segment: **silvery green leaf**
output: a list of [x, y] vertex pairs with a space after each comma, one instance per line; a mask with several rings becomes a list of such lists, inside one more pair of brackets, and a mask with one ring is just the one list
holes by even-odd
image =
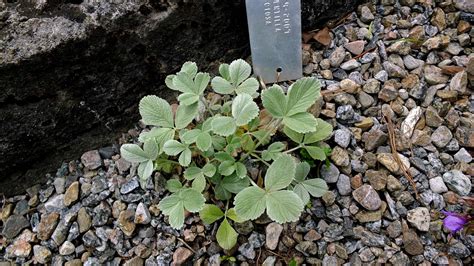
[[309, 107], [315, 103], [317, 99], [320, 95], [320, 84], [318, 79], [311, 77], [306, 77], [304, 78], [298, 79], [295, 83], [291, 85], [288, 91], [288, 99], [286, 109], [286, 115], [289, 116], [306, 111]]
[[210, 80], [210, 77], [208, 73], [201, 73], [201, 72], [197, 74], [194, 80], [195, 86], [195, 92], [197, 95], [201, 95], [204, 91], [208, 85]]
[[187, 93], [183, 93], [178, 96], [178, 100], [180, 103], [180, 105], [183, 105], [187, 106], [192, 105], [197, 103], [199, 99], [199, 95], [193, 94], [195, 93], [191, 93], [185, 92]]
[[209, 133], [205, 132], [201, 132], [198, 136], [196, 140], [196, 146], [202, 151], [208, 151], [212, 144], [212, 138]]
[[246, 177], [247, 173], [247, 169], [244, 164], [240, 162], [236, 162], [235, 165], [235, 170], [236, 174], [239, 178], [243, 178]]
[[305, 134], [299, 133], [291, 129], [287, 126], [286, 125], [283, 129], [283, 131], [285, 134], [287, 136], [292, 140], [297, 143], [302, 143], [304, 135]]
[[283, 91], [280, 86], [274, 85], [267, 89], [262, 91], [261, 95], [262, 103], [265, 108], [273, 117], [278, 118], [283, 118], [286, 114], [286, 98]]
[[305, 144], [315, 143], [316, 142], [324, 140], [331, 136], [333, 129], [332, 125], [325, 121], [317, 117], [316, 122], [317, 120], [316, 131], [314, 132], [310, 132], [312, 133], [305, 134], [304, 141]]
[[247, 187], [248, 187], [249, 183], [249, 182], [248, 178], [241, 178], [236, 175], [237, 174], [231, 174], [233, 175], [226, 176], [223, 178], [221, 184], [224, 189], [232, 193], [238, 193]]
[[178, 158], [178, 161], [181, 166], [188, 166], [191, 162], [192, 153], [190, 149], [187, 146], [183, 151]]
[[198, 177], [203, 176], [204, 178], [204, 175], [202, 171], [199, 167], [194, 166], [190, 166], [192, 167], [189, 167], [184, 171], [183, 176], [188, 180], [192, 180]]
[[237, 59], [239, 60], [235, 60], [230, 64], [229, 68], [229, 72], [230, 80], [234, 86], [238, 86], [240, 84], [250, 76], [251, 72], [251, 67], [248, 63], [241, 59]]
[[187, 61], [189, 62], [185, 62], [182, 66], [180, 72], [184, 72], [190, 76], [191, 78], [195, 76], [197, 72], [198, 68], [196, 63], [195, 62]]
[[199, 176], [195, 178], [192, 183], [192, 188], [199, 192], [201, 192], [205, 189], [206, 185], [206, 180], [204, 176]]
[[266, 173], [265, 178], [265, 187], [267, 191], [272, 191], [279, 190], [285, 188], [290, 185], [295, 175], [295, 161], [293, 157], [287, 154], [283, 154], [271, 164]]
[[294, 188], [293, 187], [293, 192], [294, 192], [299, 196], [305, 206], [309, 201], [310, 199], [310, 196], [308, 192], [302, 184], [296, 184]]
[[229, 223], [227, 219], [224, 219], [221, 223], [217, 231], [216, 238], [219, 245], [225, 250], [229, 250], [233, 248], [236, 245], [237, 241], [238, 234]]
[[306, 178], [310, 171], [310, 165], [306, 162], [301, 162], [296, 165], [295, 178], [295, 180], [300, 182], [304, 180]]
[[176, 111], [175, 122], [176, 128], [178, 129], [182, 129], [188, 126], [198, 114], [198, 104], [197, 102], [188, 106], [184, 105], [179, 105]]
[[193, 80], [191, 76], [184, 72], [181, 72], [176, 74], [176, 75], [173, 79], [173, 84], [178, 90], [184, 92], [182, 93], [186, 93], [194, 95], [196, 94], [195, 91], [194, 87], [195, 85]]
[[202, 131], [199, 129], [193, 129], [191, 130], [187, 130], [182, 134], [180, 136], [180, 140], [184, 141], [182, 142], [189, 145], [190, 144], [195, 143], [198, 137], [201, 133]]
[[328, 187], [326, 181], [320, 178], [315, 178], [313, 179], [309, 179], [302, 182], [301, 183], [308, 192], [314, 197], [321, 197], [328, 191]]
[[215, 173], [216, 171], [216, 167], [211, 163], [207, 163], [202, 169], [204, 175], [208, 177], [212, 177]]
[[159, 145], [160, 155], [163, 151], [163, 147], [165, 142], [174, 138], [175, 130], [171, 128], [161, 128], [153, 127], [149, 132], [145, 132], [141, 133], [138, 140], [144, 143], [148, 140], [152, 139], [156, 141]]
[[155, 160], [159, 153], [159, 147], [155, 140], [153, 139], [149, 139], [151, 140], [147, 140], [144, 144], [144, 150], [150, 160]]
[[295, 131], [299, 133], [305, 133], [314, 132], [316, 129], [317, 121], [315, 117], [311, 114], [307, 113], [298, 113], [291, 116], [284, 116], [283, 121], [284, 125]]
[[169, 222], [172, 227], [176, 229], [178, 229], [182, 227], [184, 223], [184, 216], [185, 212], [184, 207], [184, 203], [183, 199], [179, 196], [179, 192], [178, 192], [164, 198], [160, 201], [159, 206], [160, 209], [164, 214], [169, 216]]
[[309, 154], [313, 159], [322, 161], [326, 159], [326, 155], [323, 149], [319, 147], [315, 146], [305, 146], [305, 148]]
[[221, 77], [217, 76], [212, 79], [211, 84], [212, 87], [215, 92], [221, 94], [231, 94], [234, 90], [234, 88], [231, 83], [227, 80]]
[[292, 191], [286, 190], [279, 191], [272, 191], [267, 193], [266, 198], [266, 204], [267, 214], [274, 222], [281, 223], [294, 222], [298, 221], [301, 214], [304, 208], [303, 202], [297, 194]]
[[167, 87], [173, 90], [179, 90], [179, 89], [175, 87], [173, 83], [173, 79], [174, 79], [176, 75], [168, 75], [165, 80], [165, 85], [166, 83]]
[[259, 217], [264, 213], [266, 206], [266, 194], [265, 190], [257, 187], [252, 186], [244, 189], [237, 194], [234, 199], [234, 203], [236, 214], [240, 217], [245, 220], [251, 220], [255, 219]]
[[140, 163], [149, 160], [147, 153], [142, 150], [137, 144], [123, 144], [120, 149], [121, 153], [121, 156], [126, 160], [133, 163]]
[[180, 191], [180, 197], [183, 199], [184, 203], [184, 207], [190, 212], [197, 212], [201, 210], [204, 207], [205, 203], [205, 199], [201, 193], [193, 189], [185, 189]]
[[166, 154], [172, 156], [176, 156], [187, 148], [187, 145], [181, 143], [175, 140], [168, 140], [164, 145], [163, 149]]
[[237, 126], [242, 126], [247, 124], [253, 119], [259, 115], [259, 109], [257, 105], [253, 100], [251, 96], [247, 94], [241, 94], [236, 96], [232, 102], [232, 115], [234, 118]]
[[219, 68], [219, 72], [222, 77], [227, 80], [230, 80], [229, 65], [227, 64], [221, 64]]
[[202, 131], [205, 132], [210, 132], [212, 129], [212, 121], [214, 117], [210, 117], [208, 118], [203, 122], [202, 127]]
[[148, 160], [139, 164], [137, 171], [138, 175], [140, 178], [140, 179], [144, 180], [148, 179], [151, 175], [154, 169], [152, 160]]
[[205, 205], [201, 211], [199, 212], [199, 216], [204, 223], [208, 225], [209, 225], [220, 219], [224, 217], [224, 213], [220, 208], [215, 205], [211, 204], [205, 204]]
[[253, 97], [258, 96], [257, 91], [259, 87], [259, 84], [256, 78], [251, 77], [240, 84], [235, 91], [238, 95], [241, 94], [248, 94], [252, 96]]
[[238, 216], [236, 213], [234, 208], [230, 208], [232, 209], [228, 209], [226, 213], [227, 218], [228, 218], [234, 221], [235, 222], [239, 223], [243, 223], [245, 220]]
[[149, 95], [142, 98], [139, 104], [139, 111], [142, 117], [143, 123], [147, 125], [162, 126], [160, 127], [172, 128], [174, 124], [173, 121], [173, 117], [171, 107], [165, 100], [153, 95]]
[[179, 191], [182, 187], [181, 181], [180, 183], [179, 180], [175, 179], [171, 179], [167, 181], [166, 186], [166, 187], [169, 191], [173, 193]]
[[285, 147], [285, 144], [281, 142], [274, 142], [266, 149], [268, 150], [263, 151], [262, 155], [262, 159], [266, 160], [264, 161], [276, 160], [279, 156], [282, 150], [283, 151]]
[[221, 117], [215, 117], [212, 121], [212, 131], [217, 134], [223, 136], [228, 136], [232, 134], [236, 131], [236, 125], [234, 119], [231, 117], [219, 116]]
[[223, 176], [228, 176], [232, 174], [235, 170], [235, 162], [233, 161], [225, 161], [221, 163], [218, 168], [220, 174], [225, 175]]

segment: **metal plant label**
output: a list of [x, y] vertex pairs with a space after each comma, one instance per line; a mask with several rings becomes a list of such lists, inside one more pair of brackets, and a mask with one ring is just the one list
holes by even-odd
[[253, 68], [256, 75], [263, 79], [264, 83], [273, 83], [277, 81], [292, 80], [302, 77], [302, 58], [301, 35], [301, 5], [300, 0], [246, 0], [246, 6], [251, 48]]

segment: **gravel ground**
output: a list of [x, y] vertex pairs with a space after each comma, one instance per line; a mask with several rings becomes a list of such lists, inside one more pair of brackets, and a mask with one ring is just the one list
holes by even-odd
[[[299, 222], [281, 225], [261, 216], [257, 221], [234, 224], [240, 235], [238, 245], [226, 254], [215, 242], [216, 227], [203, 225], [196, 215], [188, 215], [183, 229], [178, 231], [171, 228], [157, 206], [164, 194], [163, 185], [165, 178], [157, 172], [143, 191], [136, 176], [137, 167], [119, 157], [117, 146], [85, 152], [79, 160], [64, 163], [46, 184], [34, 186], [25, 194], [2, 200], [0, 250], [0, 265], [31, 263], [61, 265], [167, 265], [171, 264], [208, 265], [230, 264], [245, 265], [283, 265], [292, 260], [309, 265], [357, 265], [364, 264], [423, 265], [440, 264], [473, 265], [474, 237], [469, 235], [452, 236], [442, 227], [440, 210], [463, 212], [467, 208], [458, 202], [459, 197], [472, 195], [474, 132], [474, 98], [472, 91], [474, 72], [473, 36], [474, 4], [468, 0], [441, 1], [425, 0], [383, 0], [364, 5], [331, 30], [332, 42], [324, 49], [317, 44], [305, 45], [303, 56], [305, 74], [320, 77], [325, 91], [323, 99], [311, 110], [336, 127], [330, 142], [333, 146], [330, 168], [322, 168], [319, 174], [329, 183], [330, 191], [319, 199], [312, 199], [311, 207], [306, 209]], [[135, 142], [142, 128], [138, 126], [122, 136], [120, 143]], [[396, 163], [392, 146], [396, 147], [403, 167]]]

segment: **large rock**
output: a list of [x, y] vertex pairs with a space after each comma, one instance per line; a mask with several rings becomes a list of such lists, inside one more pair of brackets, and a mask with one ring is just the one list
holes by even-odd
[[[83, 152], [113, 142], [114, 138], [138, 120], [137, 103], [142, 96], [152, 93], [170, 99], [172, 95], [170, 91], [163, 89], [166, 75], [176, 72], [184, 61], [195, 60], [204, 71], [216, 71], [216, 62], [227, 62], [240, 57], [247, 57], [249, 53], [244, 1], [152, 0], [116, 1], [98, 0], [94, 1], [68, 0], [49, 1], [34, 0], [30, 1], [9, 1], [2, 3], [0, 14], [0, 122], [0, 193], [14, 193], [35, 182], [41, 182], [46, 172], [56, 168], [61, 161], [79, 157]], [[353, 9], [360, 0], [303, 0], [302, 5], [303, 28], [312, 29], [332, 18], [336, 18]]]

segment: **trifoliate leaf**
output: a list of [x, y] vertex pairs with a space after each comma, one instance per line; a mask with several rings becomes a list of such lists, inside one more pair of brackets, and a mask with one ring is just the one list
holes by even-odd
[[285, 116], [286, 114], [286, 98], [283, 91], [281, 87], [277, 85], [274, 85], [269, 88], [263, 91], [261, 94], [262, 103], [265, 108], [273, 117], [277, 118], [281, 118]]
[[202, 151], [208, 151], [212, 144], [212, 138], [209, 133], [205, 132], [201, 132], [198, 136], [196, 140], [196, 146]]
[[232, 159], [232, 161], [228, 160], [230, 161], [225, 161], [220, 164], [218, 168], [219, 173], [225, 176], [228, 176], [232, 174], [235, 170], [235, 163]]
[[292, 181], [295, 175], [295, 162], [292, 156], [286, 154], [282, 155], [276, 160], [271, 164], [266, 173], [265, 178], [265, 187], [267, 191], [274, 191], [282, 189], [287, 187]]
[[164, 127], [168, 128], [172, 128], [174, 125], [173, 121], [173, 117], [171, 107], [165, 100], [153, 95], [149, 95], [142, 98], [139, 104], [139, 111], [142, 117], [143, 123], [146, 125], [151, 125]]
[[221, 117], [215, 117], [212, 121], [212, 128], [213, 132], [219, 135], [224, 136], [228, 136], [236, 132], [236, 125], [234, 119], [231, 117], [219, 116]]
[[151, 175], [154, 169], [152, 160], [148, 160], [148, 161], [140, 163], [137, 170], [138, 176], [139, 176], [141, 180], [147, 180]]
[[237, 126], [242, 126], [247, 124], [253, 119], [259, 115], [259, 109], [257, 105], [253, 100], [251, 96], [247, 94], [241, 94], [236, 96], [232, 102], [232, 115], [234, 118]]
[[217, 231], [216, 238], [219, 245], [225, 250], [229, 250], [233, 248], [236, 245], [237, 241], [238, 234], [237, 233], [232, 227], [229, 223], [227, 219], [224, 219], [221, 223]]
[[149, 159], [154, 160], [156, 159], [159, 153], [159, 147], [157, 143], [154, 139], [150, 139], [150, 140], [145, 141], [144, 146], [144, 151], [147, 155]]
[[190, 212], [197, 212], [201, 210], [204, 207], [205, 199], [201, 193], [193, 189], [184, 189], [179, 192], [182, 199], [184, 203], [184, 207]]
[[288, 99], [286, 109], [287, 107], [286, 115], [289, 116], [302, 112], [306, 112], [311, 105], [314, 104], [317, 99], [320, 95], [320, 85], [319, 81], [315, 78], [306, 77], [298, 80], [293, 84], [290, 87], [288, 91]]
[[214, 91], [220, 94], [231, 94], [234, 90], [234, 88], [231, 83], [227, 80], [221, 77], [217, 76], [218, 77], [214, 77], [211, 82], [211, 85]]
[[192, 95], [196, 95], [194, 87], [194, 83], [192, 78], [193, 77], [188, 74], [184, 72], [179, 72], [181, 73], [177, 73], [173, 80], [173, 84], [179, 91]]
[[189, 145], [195, 142], [196, 142], [197, 139], [199, 135], [202, 131], [199, 129], [194, 129], [190, 130], [186, 130], [183, 134], [180, 135], [180, 140], [184, 141], [182, 142]]
[[272, 191], [267, 193], [266, 198], [266, 202], [267, 214], [270, 218], [278, 223], [294, 222], [298, 221], [301, 214], [304, 208], [303, 202], [297, 194], [292, 191], [286, 190], [279, 191]]
[[172, 156], [176, 156], [187, 148], [187, 145], [186, 145], [175, 140], [168, 140], [164, 145], [163, 149], [166, 154]]
[[174, 138], [175, 130], [171, 128], [161, 128], [153, 127], [149, 132], [145, 132], [141, 133], [138, 140], [144, 143], [148, 140], [150, 139], [154, 139], [159, 146], [159, 153], [161, 154], [163, 151], [163, 147], [165, 142]]
[[236, 214], [240, 217], [246, 220], [252, 220], [257, 218], [263, 214], [265, 210], [266, 206], [266, 194], [265, 190], [257, 187], [252, 186], [245, 189], [238, 193], [234, 199], [234, 203]]
[[328, 191], [328, 187], [326, 181], [320, 178], [315, 178], [313, 179], [309, 179], [302, 182], [301, 183], [308, 192], [314, 197], [321, 197]]
[[202, 169], [203, 174], [208, 177], [212, 177], [214, 175], [216, 171], [216, 167], [211, 163], [207, 163]]
[[183, 176], [188, 180], [192, 180], [196, 178], [204, 175], [202, 171], [203, 170], [198, 167], [194, 166], [190, 166], [192, 167], [189, 167], [184, 171]]
[[326, 159], [326, 154], [322, 148], [315, 146], [305, 146], [305, 148], [308, 153], [313, 159], [322, 161]]
[[187, 73], [190, 77], [194, 77], [196, 75], [198, 68], [195, 62], [193, 62], [187, 61], [189, 62], [185, 62], [182, 66], [180, 72], [184, 72]]
[[296, 181], [302, 181], [306, 178], [310, 171], [310, 165], [306, 162], [301, 162], [296, 165], [295, 178]]
[[315, 143], [316, 142], [324, 140], [331, 136], [333, 129], [332, 125], [323, 120], [319, 118], [315, 119], [317, 120], [316, 131], [311, 133], [305, 134], [304, 141], [305, 144]]
[[291, 129], [299, 133], [303, 133], [314, 132], [316, 129], [317, 121], [315, 117], [311, 114], [307, 113], [298, 113], [291, 116], [285, 116], [283, 119], [283, 123]]
[[200, 192], [201, 192], [205, 189], [206, 185], [206, 180], [204, 176], [203, 175], [195, 178], [192, 183], [192, 188], [197, 191]]
[[179, 191], [182, 187], [182, 185], [180, 181], [176, 179], [169, 179], [166, 184], [166, 188], [171, 192], [173, 193]]
[[164, 214], [169, 216], [169, 222], [172, 227], [176, 229], [178, 229], [182, 227], [184, 223], [184, 216], [185, 212], [184, 207], [184, 203], [183, 199], [179, 196], [180, 193], [178, 192], [164, 198], [160, 201], [159, 206], [160, 209]]
[[299, 196], [305, 206], [309, 201], [310, 199], [310, 196], [308, 192], [304, 187], [302, 184], [296, 184], [293, 189], [293, 193], [294, 192]]
[[180, 94], [177, 99], [180, 103], [180, 105], [188, 106], [191, 105], [196, 104], [199, 99], [199, 95], [197, 95], [193, 93], [182, 93], [184, 94]]
[[120, 149], [121, 153], [121, 156], [126, 160], [133, 163], [139, 163], [144, 162], [150, 159], [147, 153], [142, 150], [137, 144], [123, 144]]
[[191, 162], [192, 157], [192, 153], [190, 149], [187, 146], [182, 153], [180, 155], [178, 159], [179, 164], [183, 166], [188, 166]]
[[235, 90], [238, 95], [243, 94], [247, 94], [252, 96], [253, 97], [257, 97], [254, 95], [258, 95], [257, 92], [259, 85], [258, 80], [252, 77], [246, 80], [239, 85], [236, 90]]
[[193, 121], [196, 116], [198, 112], [198, 103], [193, 103], [195, 104], [187, 105], [180, 105], [176, 111], [176, 115], [174, 123], [175, 123], [177, 129], [181, 129], [186, 127]]
[[281, 142], [275, 142], [268, 146], [267, 150], [263, 151], [262, 154], [262, 159], [266, 161], [275, 160], [278, 158], [281, 152], [285, 148], [285, 144]]
[[251, 67], [248, 63], [241, 59], [237, 59], [239, 60], [235, 60], [230, 64], [229, 69], [229, 74], [230, 80], [234, 85], [235, 86], [239, 85], [241, 83], [250, 76], [251, 71]]
[[236, 162], [235, 165], [235, 171], [236, 175], [240, 178], [243, 178], [247, 176], [247, 169], [244, 164], [240, 162]]
[[232, 209], [228, 209], [226, 213], [227, 218], [228, 218], [234, 221], [234, 222], [241, 223], [245, 221], [245, 220], [238, 216], [236, 213], [234, 208], [230, 208]]
[[200, 95], [203, 93], [209, 83], [210, 79], [210, 77], [208, 73], [200, 73], [202, 72], [198, 73], [197, 74], [194, 80], [195, 86], [194, 85], [195, 93], [195, 94]]
[[211, 204], [206, 204], [203, 208], [199, 213], [199, 215], [202, 221], [206, 224], [211, 224], [225, 216], [224, 215], [224, 213], [220, 208], [215, 205]]
[[286, 125], [283, 129], [283, 131], [285, 134], [287, 136], [292, 140], [297, 143], [302, 143], [304, 135], [305, 134], [299, 133], [291, 129], [287, 126]]

